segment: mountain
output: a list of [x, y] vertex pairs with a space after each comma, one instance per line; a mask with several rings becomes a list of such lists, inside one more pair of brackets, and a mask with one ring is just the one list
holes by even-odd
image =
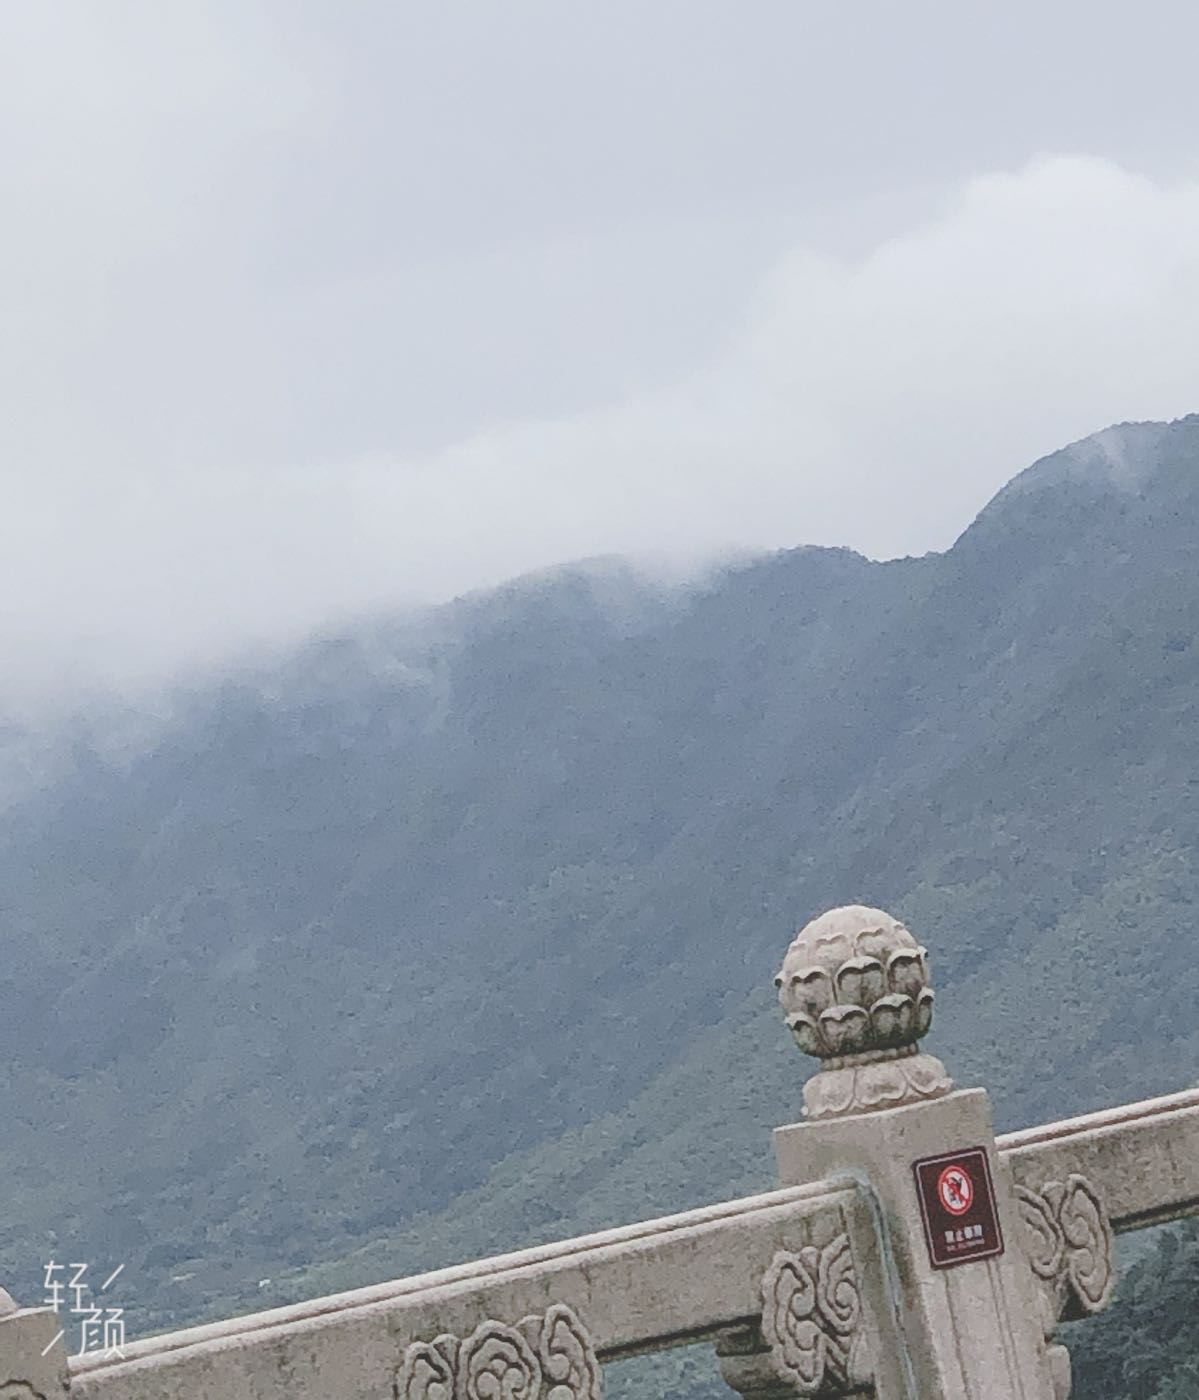
[[0, 815], [0, 1052], [7, 1207], [0, 1225], [0, 1277], [33, 1300], [50, 1256], [127, 1264], [121, 1283], [131, 1332], [372, 1280], [485, 1251], [770, 1186], [769, 1128], [798, 1116], [803, 1065], [773, 1005], [772, 975], [795, 926], [830, 904], [858, 901], [894, 909], [932, 950], [939, 996], [932, 1046], [961, 1083], [986, 1083], [1004, 1128], [1184, 1086], [1199, 1077], [1198, 967], [1192, 923], [1199, 878], [1199, 415], [1168, 424], [1122, 424], [1049, 456], [1009, 483], [947, 553], [877, 564], [847, 550], [800, 548], [728, 570], [687, 591], [656, 586], [614, 560], [556, 572], [310, 646], [269, 670], [239, 673], [174, 696], [169, 718], [118, 744], [82, 722], [37, 783], [14, 786]]

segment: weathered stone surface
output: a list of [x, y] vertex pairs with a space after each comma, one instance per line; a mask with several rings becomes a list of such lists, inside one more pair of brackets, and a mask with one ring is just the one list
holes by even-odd
[[[760, 1400], [778, 1397], [817, 1396], [832, 1397], [864, 1393], [873, 1386], [874, 1372], [872, 1350], [878, 1334], [861, 1286], [848, 1222], [842, 1219], [840, 1228], [830, 1227], [829, 1216], [806, 1221], [799, 1229], [806, 1242], [791, 1248], [776, 1250], [760, 1282], [760, 1314], [754, 1322], [721, 1332], [714, 1347], [726, 1382], [744, 1396]], [[882, 1394], [893, 1394], [895, 1376], [883, 1386]]]
[[1070, 1357], [1065, 1348], [1052, 1342], [1058, 1325], [1061, 1320], [1081, 1318], [1100, 1311], [1109, 1302], [1116, 1279], [1112, 1231], [1103, 1203], [1094, 1187], [1083, 1177], [1074, 1172], [1063, 1182], [1050, 1181], [1035, 1190], [1026, 1185], [1013, 1185], [1022, 1227], [1021, 1244], [1038, 1289], [1041, 1324], [1052, 1369], [1055, 1400], [1067, 1400], [1071, 1382]]
[[821, 1071], [804, 1086], [805, 1112], [812, 1119], [842, 1116], [942, 1097], [953, 1085], [939, 1059], [918, 1052], [918, 1043], [931, 1026], [934, 994], [930, 984], [927, 954], [902, 923], [879, 909], [855, 905], [831, 910], [806, 925], [792, 941], [775, 982], [788, 1025], [799, 1048], [821, 1060]]
[[591, 1337], [570, 1307], [555, 1303], [542, 1315], [529, 1315], [513, 1327], [493, 1319], [483, 1320], [464, 1340], [445, 1333], [431, 1342], [414, 1342], [407, 1347], [395, 1379], [394, 1400], [524, 1400], [600, 1400], [600, 1370]]
[[[881, 1286], [892, 1302], [889, 1329], [885, 1314], [876, 1345], [879, 1357], [890, 1351], [904, 1359], [921, 1400], [954, 1400], [972, 1394], [993, 1400], [1051, 1400], [1055, 1393], [1033, 1279], [1017, 1241], [1019, 1226], [1007, 1181], [998, 1173], [988, 1100], [983, 1090], [960, 1090], [933, 1101], [776, 1129], [775, 1141], [781, 1179], [788, 1182], [815, 1176], [868, 1183], [875, 1196], [883, 1241], [880, 1257]], [[991, 1157], [998, 1220], [1008, 1248], [1004, 1254], [940, 1270], [932, 1266], [912, 1165], [922, 1159], [980, 1147]]]
[[[125, 1361], [81, 1361], [74, 1369], [72, 1390], [99, 1400], [261, 1400], [286, 1393], [289, 1400], [375, 1400], [395, 1393], [403, 1400], [537, 1400], [594, 1400], [592, 1364], [688, 1341], [703, 1340], [762, 1316], [762, 1282], [779, 1251], [797, 1254], [845, 1235], [863, 1270], [875, 1269], [874, 1221], [856, 1186], [815, 1183], [448, 1270], [356, 1294], [126, 1345]], [[863, 1327], [873, 1326], [867, 1305]], [[883, 1400], [903, 1392], [880, 1391]]]
[[1194, 1090], [1086, 1115], [1003, 1136], [997, 1142], [1020, 1207], [1029, 1266], [1038, 1286], [1041, 1320], [1055, 1367], [1056, 1400], [1066, 1400], [1070, 1387], [1070, 1361], [1065, 1348], [1051, 1343], [1059, 1321], [1097, 1313], [1109, 1301], [1115, 1281], [1112, 1234], [1199, 1213], [1199, 1092]]
[[1064, 1181], [1073, 1174], [1084, 1177], [1103, 1204], [1113, 1232], [1119, 1233], [1199, 1213], [1199, 1090], [1190, 1090], [1000, 1136], [997, 1144], [1016, 1184], [1038, 1192], [1046, 1181]]
[[1082, 1175], [1071, 1173], [1064, 1182], [1048, 1182], [1036, 1191], [1018, 1184], [1014, 1189], [1024, 1230], [1024, 1244], [1033, 1273], [1044, 1284], [1053, 1301], [1055, 1319], [1077, 1319], [1100, 1311], [1109, 1302], [1116, 1278], [1112, 1231], [1105, 1209], [1093, 1186]]
[[798, 1252], [777, 1251], [763, 1279], [762, 1331], [775, 1372], [803, 1395], [841, 1395], [865, 1386], [873, 1376], [863, 1319], [861, 1297], [848, 1235], [842, 1232], [820, 1250], [810, 1246]]
[[0, 1315], [0, 1400], [65, 1400], [70, 1386], [65, 1347], [62, 1342], [53, 1340], [61, 1329], [57, 1314], [50, 1308], [21, 1309], [5, 1291], [3, 1297], [7, 1304]]

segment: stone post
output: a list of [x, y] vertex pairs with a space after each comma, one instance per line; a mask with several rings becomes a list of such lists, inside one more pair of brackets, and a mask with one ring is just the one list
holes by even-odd
[[[783, 1185], [831, 1178], [853, 1178], [874, 1204], [890, 1314], [871, 1346], [896, 1349], [908, 1400], [1062, 1400], [1069, 1392], [1069, 1360], [1064, 1348], [1050, 1345], [1054, 1318], [1031, 1262], [1024, 1202], [1018, 1200], [997, 1153], [987, 1093], [981, 1088], [955, 1089], [942, 1063], [918, 1048], [931, 1023], [933, 999], [926, 952], [899, 921], [877, 909], [853, 905], [828, 912], [804, 927], [789, 947], [776, 983], [789, 1028], [800, 1048], [821, 1062], [804, 1091], [806, 1122], [777, 1128], [774, 1142]], [[802, 1393], [847, 1393], [828, 1386]], [[1110, 1231], [1105, 1285], [1110, 1292]]]
[[50, 1308], [19, 1308], [8, 1293], [0, 1288], [0, 1400], [66, 1400], [69, 1388], [66, 1348], [62, 1339], [55, 1340], [60, 1328], [57, 1314]]

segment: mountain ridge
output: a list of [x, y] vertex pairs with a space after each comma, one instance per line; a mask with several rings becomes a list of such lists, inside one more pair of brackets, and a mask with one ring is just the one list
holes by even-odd
[[[1007, 1126], [1180, 1085], [1199, 1074], [1199, 1037], [1185, 1030], [1196, 970], [1160, 930], [1199, 898], [1199, 647], [1195, 643], [1199, 416], [1160, 426], [1153, 468], [1134, 493], [1047, 478], [1039, 492], [1004, 489], [946, 553], [878, 563], [843, 548], [782, 550], [680, 594], [620, 573], [612, 612], [594, 571], [542, 580], [297, 652], [268, 687], [244, 674], [190, 697], [154, 747], [114, 765], [83, 744], [69, 773], [0, 816], [0, 886], [7, 958], [0, 983], [10, 1214], [0, 1231], [4, 1276], [32, 1280], [30, 1241], [128, 1257], [135, 1312], [153, 1326], [248, 1305], [299, 1296], [770, 1184], [768, 1129], [796, 1113], [803, 1068], [771, 1006], [770, 976], [795, 924], [825, 906], [855, 900], [894, 908], [932, 948], [941, 995], [933, 1042], [962, 1082], [987, 1082]], [[1107, 983], [1131, 938], [1134, 1028]], [[89, 1162], [83, 1178], [65, 1162], [32, 1179], [26, 1165], [70, 1151]], [[1079, 1012], [1054, 1044], [1056, 988]]]

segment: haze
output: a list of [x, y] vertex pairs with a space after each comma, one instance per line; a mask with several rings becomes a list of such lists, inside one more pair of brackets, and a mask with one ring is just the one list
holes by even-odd
[[946, 4], [642, 3], [242, 3], [172, 6], [108, 3], [7, 5], [0, 20], [0, 143], [4, 172], [0, 561], [0, 638], [10, 687], [153, 681], [344, 624], [348, 618], [460, 592], [571, 558], [621, 551], [677, 573], [734, 551], [845, 543], [877, 557], [944, 548], [1002, 483], [1038, 456], [1117, 420], [1173, 417], [1199, 409], [1199, 97], [1193, 79], [1199, 12], [1182, 5], [1009, 4], [1000, 12]]

